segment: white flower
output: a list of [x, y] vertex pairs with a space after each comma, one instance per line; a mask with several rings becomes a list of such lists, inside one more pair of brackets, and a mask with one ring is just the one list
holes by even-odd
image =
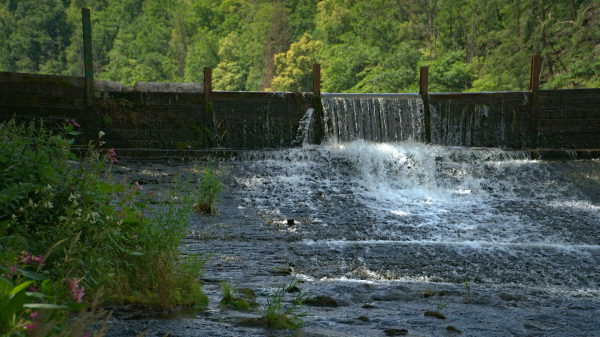
[[105, 219], [108, 220], [110, 220], [110, 216], [108, 214]]
[[80, 217], [82, 213], [82, 209], [78, 209], [75, 213], [76, 215]]
[[29, 198], [28, 206], [32, 206], [33, 205], [33, 201], [30, 199]]
[[48, 184], [45, 189], [48, 190], [52, 189], [51, 188], [51, 185]]
[[60, 222], [63, 222], [67, 220], [67, 217], [63, 216], [61, 216], [58, 218]]
[[37, 202], [36, 204], [35, 202], [33, 205], [33, 208], [37, 208], [38, 206]]
[[77, 206], [78, 204], [79, 203], [75, 200], [73, 200], [73, 206]]
[[119, 226], [124, 222], [121, 220], [120, 219], [117, 223], [118, 226], [119, 224]]
[[16, 214], [12, 214], [12, 218], [15, 222], [17, 219], [17, 218]]
[[43, 204], [43, 207], [51, 209], [52, 207], [53, 209], [53, 204], [49, 201], [47, 201], [47, 202]]
[[103, 137], [105, 134], [103, 131], [100, 131], [99, 134], [99, 139]]

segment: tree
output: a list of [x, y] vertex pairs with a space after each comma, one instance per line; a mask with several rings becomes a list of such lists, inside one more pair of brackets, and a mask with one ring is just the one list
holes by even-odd
[[294, 91], [307, 92], [312, 90], [312, 73], [313, 65], [316, 61], [316, 54], [321, 44], [319, 41], [315, 41], [307, 32], [298, 42], [294, 43], [290, 46], [290, 50], [286, 53], [280, 53], [275, 56], [275, 63], [277, 67], [277, 76], [272, 80], [273, 89], [277, 91]]

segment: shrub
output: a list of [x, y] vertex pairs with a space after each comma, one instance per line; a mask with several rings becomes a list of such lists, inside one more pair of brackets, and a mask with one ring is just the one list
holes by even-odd
[[77, 237], [79, 241], [69, 247], [62, 247], [66, 254], [64, 260], [52, 254], [45, 263], [44, 277], [58, 281], [68, 273], [86, 288], [85, 301], [91, 302], [102, 286], [107, 299], [119, 303], [141, 303], [165, 309], [179, 304], [196, 305], [207, 304], [207, 299], [201, 292], [197, 279], [207, 258], [197, 253], [180, 258], [179, 245], [185, 234], [193, 203], [184, 181], [178, 186], [182, 189], [166, 194], [164, 202], [157, 204], [152, 193], [145, 193], [139, 184], [109, 184], [106, 178], [110, 171], [110, 165], [117, 160], [114, 150], [100, 152], [92, 142], [81, 149], [83, 154], [79, 159], [71, 151], [73, 137], [78, 135], [76, 121], [70, 120], [59, 134], [49, 132], [41, 122], [18, 126], [13, 119], [0, 128], [0, 246], [1, 250], [26, 251], [33, 255], [42, 255], [47, 248], [62, 240]]
[[[212, 213], [216, 215], [217, 211], [215, 205], [215, 203], [219, 201], [219, 194], [223, 191], [224, 185], [220, 181], [218, 177], [218, 172], [213, 171], [212, 163], [208, 163], [206, 168], [199, 179], [197, 203], [192, 207], [198, 212]], [[196, 171], [200, 172], [201, 170], [196, 166]]]
[[302, 293], [301, 289], [297, 294], [290, 307], [284, 309], [282, 304], [284, 295], [287, 289], [290, 289], [298, 283], [292, 280], [289, 286], [284, 283], [281, 288], [278, 289], [273, 296], [267, 296], [267, 308], [260, 312], [263, 315], [261, 319], [267, 327], [270, 327], [278, 329], [297, 329], [303, 325], [302, 317], [308, 316], [308, 311], [302, 311], [306, 294]]

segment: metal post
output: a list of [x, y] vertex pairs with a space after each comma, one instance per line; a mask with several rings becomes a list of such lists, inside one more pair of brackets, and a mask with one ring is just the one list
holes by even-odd
[[429, 104], [428, 85], [428, 67], [420, 67], [420, 94], [423, 101], [424, 109], [425, 138], [425, 143], [431, 143], [432, 141], [431, 119], [430, 112]]
[[537, 146], [538, 135], [537, 134], [538, 130], [539, 118], [539, 87], [540, 83], [541, 61], [541, 55], [534, 55], [531, 57], [530, 82], [529, 89], [531, 93], [531, 105], [530, 124], [529, 128], [533, 147]]
[[321, 92], [320, 87], [321, 83], [320, 64], [313, 64], [313, 91], [314, 123], [311, 129], [312, 134], [310, 142], [313, 144], [321, 144], [325, 136], [324, 115], [323, 108], [321, 100]]
[[92, 106], [93, 102], [94, 94], [93, 67], [92, 50], [91, 24], [90, 15], [90, 9], [86, 8], [82, 8], [83, 37], [84, 51], [84, 65], [85, 83], [87, 103], [88, 106]]

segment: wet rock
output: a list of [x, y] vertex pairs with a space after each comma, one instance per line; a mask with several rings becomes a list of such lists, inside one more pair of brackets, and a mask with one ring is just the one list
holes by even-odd
[[372, 296], [372, 300], [377, 301], [391, 301], [406, 300], [406, 296], [402, 293], [393, 291], [391, 292], [379, 293]]
[[295, 285], [292, 285], [294, 286], [288, 288], [287, 290], [286, 288], [286, 292], [291, 293], [298, 293], [302, 290]]
[[504, 301], [521, 301], [525, 299], [523, 296], [519, 295], [504, 293], [500, 293], [502, 294], [499, 294], [500, 299], [501, 299]]
[[365, 322], [369, 322], [370, 320], [368, 317], [364, 316], [359, 316], [358, 319]]
[[463, 332], [459, 330], [453, 326], [447, 326], [446, 329], [447, 331], [455, 333], [460, 333]]
[[249, 318], [245, 319], [238, 323], [239, 325], [249, 327], [268, 327], [268, 323], [264, 317], [259, 317], [261, 318]]
[[304, 302], [305, 304], [310, 306], [325, 307], [337, 307], [342, 306], [341, 302], [328, 296], [320, 295], [317, 296], [312, 298], [310, 298], [305, 300]]
[[424, 316], [428, 316], [433, 317], [440, 319], [445, 319], [445, 316], [442, 314], [436, 311], [426, 311], [424, 315]]
[[408, 334], [408, 330], [404, 329], [386, 329], [382, 331], [388, 336], [399, 336], [406, 335]]
[[464, 296], [462, 295], [464, 294], [459, 291], [455, 291], [443, 290], [436, 293], [440, 296]]
[[427, 289], [420, 291], [420, 293], [421, 297], [426, 298], [428, 298], [436, 295], [438, 293], [433, 290], [429, 289]]
[[287, 225], [290, 226], [294, 226], [295, 224], [295, 220], [293, 219], [287, 219]]
[[270, 272], [270, 273], [281, 276], [288, 276], [292, 274], [293, 274], [294, 270], [292, 267], [273, 267], [272, 271], [271, 269]]
[[363, 308], [368, 309], [373, 309], [377, 308], [377, 307], [370, 304], [366, 304], [362, 306]]

